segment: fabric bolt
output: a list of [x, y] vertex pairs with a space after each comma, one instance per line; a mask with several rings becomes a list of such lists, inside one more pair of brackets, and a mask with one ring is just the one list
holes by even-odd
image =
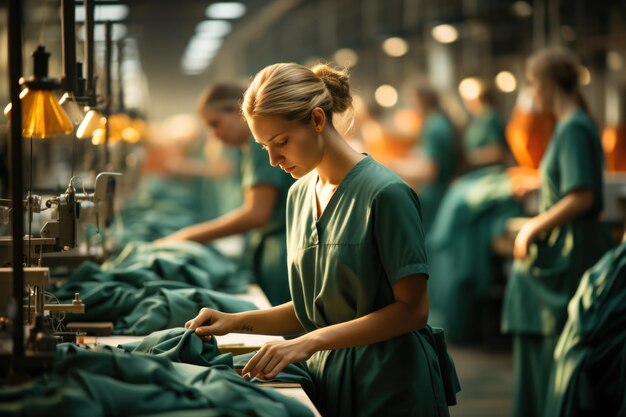
[[[291, 189], [287, 208], [290, 284], [296, 315], [306, 331], [355, 319], [391, 304], [393, 300], [392, 284], [408, 275], [428, 273], [420, 204], [416, 194], [397, 176], [367, 156], [353, 168], [340, 184], [317, 221], [315, 189], [317, 174], [313, 171], [298, 181]], [[447, 401], [437, 351], [422, 332], [413, 332], [376, 344], [344, 349], [317, 352], [305, 363], [315, 386], [314, 403], [325, 417], [355, 415], [364, 416], [397, 415], [448, 416]], [[402, 385], [391, 385], [388, 381], [403, 381]], [[451, 365], [447, 377], [451, 377], [455, 370]]]
[[[519, 337], [542, 336], [547, 340], [558, 337], [567, 319], [567, 304], [576, 291], [583, 273], [599, 259], [610, 246], [608, 234], [598, 218], [603, 206], [603, 156], [597, 131], [590, 118], [583, 111], [576, 111], [565, 120], [558, 123], [540, 166], [542, 180], [541, 187], [540, 209], [543, 213], [572, 191], [581, 188], [591, 189], [594, 195], [593, 207], [585, 214], [574, 220], [541, 235], [529, 247], [527, 259], [514, 262], [505, 293], [502, 321], [502, 330]], [[544, 356], [545, 363], [520, 363], [513, 369], [528, 386], [516, 386], [514, 404], [524, 403], [524, 393], [531, 385], [538, 386], [546, 383], [533, 377], [542, 378], [546, 370], [552, 366], [552, 356]], [[533, 406], [535, 410], [543, 410], [544, 404], [540, 402]], [[522, 416], [522, 410], [514, 409], [514, 416]], [[519, 352], [520, 358], [528, 357], [526, 353]]]
[[554, 354], [554, 363], [549, 380], [546, 404], [543, 415], [547, 417], [574, 417], [598, 415], [626, 416], [626, 241], [617, 247], [609, 251], [591, 268], [585, 273], [575, 294], [568, 304], [568, 319], [558, 341]]
[[455, 141], [456, 133], [454, 127], [447, 117], [441, 112], [435, 112], [427, 117], [421, 131], [421, 144], [425, 157], [437, 165], [437, 177], [434, 182], [424, 185], [419, 192], [419, 196], [422, 207], [423, 219], [424, 228], [427, 234], [435, 219], [440, 204], [453, 177], [457, 160]]
[[267, 153], [251, 137], [242, 158], [242, 186], [244, 190], [257, 185], [270, 185], [278, 188], [278, 195], [277, 200], [270, 223], [261, 229], [251, 232], [248, 254], [249, 258], [259, 284], [273, 305], [281, 304], [290, 300], [288, 282], [287, 262], [285, 230], [285, 208], [288, 191], [294, 180], [290, 175], [284, 172], [278, 167], [271, 167]]
[[480, 341], [482, 333], [481, 303], [493, 288], [495, 271], [492, 259], [492, 242], [495, 237], [504, 233], [507, 220], [523, 214], [523, 206], [513, 198], [509, 177], [502, 166], [490, 166], [474, 170], [460, 177], [451, 184], [441, 204], [438, 215], [427, 238], [430, 270], [434, 279], [429, 282], [430, 324], [446, 328], [446, 338], [453, 343], [471, 343]]

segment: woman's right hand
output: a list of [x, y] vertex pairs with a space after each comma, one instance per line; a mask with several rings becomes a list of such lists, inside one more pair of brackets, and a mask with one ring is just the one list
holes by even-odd
[[235, 328], [235, 319], [234, 315], [207, 308], [202, 308], [196, 317], [186, 322], [184, 327], [188, 329], [195, 329], [195, 333], [204, 340], [209, 341], [212, 335], [224, 335], [232, 332]]

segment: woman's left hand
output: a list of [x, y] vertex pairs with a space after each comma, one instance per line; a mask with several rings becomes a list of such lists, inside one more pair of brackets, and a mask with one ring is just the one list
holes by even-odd
[[255, 377], [263, 379], [273, 379], [289, 364], [306, 360], [310, 358], [315, 351], [306, 336], [302, 336], [295, 339], [283, 341], [269, 342], [265, 343], [261, 348], [248, 362], [242, 371], [242, 375], [248, 379]]
[[523, 225], [516, 237], [514, 244], [514, 248], [513, 252], [514, 258], [522, 260], [526, 259], [528, 255], [529, 248], [530, 244], [534, 241], [538, 233], [535, 221], [531, 219]]

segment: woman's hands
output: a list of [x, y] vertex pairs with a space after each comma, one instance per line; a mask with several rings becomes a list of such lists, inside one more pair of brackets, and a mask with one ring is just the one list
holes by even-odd
[[524, 224], [518, 233], [515, 240], [514, 245], [513, 254], [516, 259], [524, 260], [528, 256], [528, 252], [530, 244], [535, 240], [539, 231], [534, 217]]
[[295, 339], [283, 341], [267, 342], [261, 348], [248, 362], [241, 372], [245, 379], [249, 379], [253, 377], [257, 377], [263, 379], [273, 379], [288, 365], [292, 363], [304, 361], [310, 358], [316, 350], [307, 334]]
[[187, 329], [195, 329], [195, 333], [204, 340], [207, 341], [211, 340], [211, 335], [224, 335], [239, 330], [237, 327], [237, 321], [235, 315], [221, 312], [207, 308], [202, 308], [196, 317], [186, 322], [184, 326]]

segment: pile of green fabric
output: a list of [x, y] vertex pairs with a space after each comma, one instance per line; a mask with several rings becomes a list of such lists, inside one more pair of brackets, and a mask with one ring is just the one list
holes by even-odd
[[307, 417], [312, 415], [311, 411], [299, 402], [245, 380], [233, 370], [232, 356], [220, 354], [213, 340], [206, 343], [191, 330], [172, 329], [152, 335], [138, 343], [117, 348], [103, 346], [87, 349], [71, 344], [58, 345], [55, 369], [23, 385], [0, 388], [0, 416], [28, 416], [39, 417], [45, 415], [84, 416], [130, 416], [139, 415], [206, 416]]
[[559, 339], [555, 352], [555, 361], [551, 374], [544, 417], [568, 417], [600, 415], [622, 416], [626, 415], [626, 241], [617, 247], [609, 251], [590, 269], [584, 275], [575, 294], [568, 304], [568, 319]]
[[492, 239], [504, 232], [507, 220], [512, 217], [520, 216], [523, 211], [521, 205], [513, 199], [509, 179], [504, 169], [500, 166], [489, 166], [472, 171], [456, 180], [450, 187], [442, 202], [434, 224], [427, 236], [430, 275], [429, 286], [429, 298], [431, 309], [431, 324], [446, 328], [446, 339], [453, 343], [479, 342], [481, 334], [481, 325], [480, 308], [481, 298], [488, 294], [493, 284]]
[[251, 272], [236, 262], [222, 255], [214, 249], [192, 242], [183, 241], [158, 245], [143, 243], [129, 244], [117, 257], [100, 266], [93, 263], [83, 263], [55, 293], [61, 302], [70, 302], [77, 291], [86, 306], [85, 314], [67, 316], [68, 321], [114, 321], [114, 333], [141, 335], [166, 328], [181, 326], [204, 306], [227, 312], [236, 312], [257, 309], [252, 303], [240, 300], [223, 293], [244, 293], [251, 278]]

